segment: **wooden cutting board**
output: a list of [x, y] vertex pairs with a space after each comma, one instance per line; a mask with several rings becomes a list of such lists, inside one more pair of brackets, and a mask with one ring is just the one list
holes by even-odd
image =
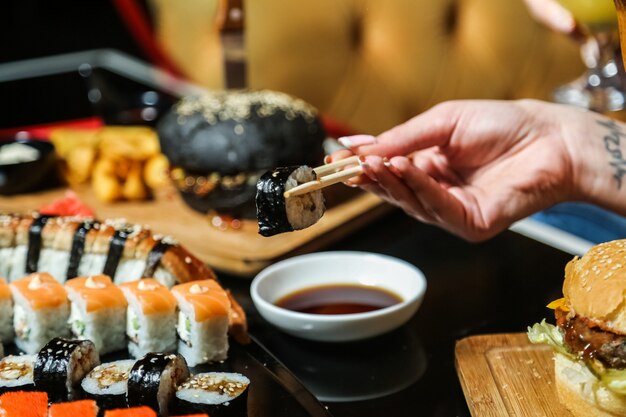
[[[137, 202], [120, 202], [112, 204], [104, 204], [98, 201], [88, 187], [74, 189], [79, 199], [93, 209], [99, 219], [110, 218], [124, 218], [133, 223], [148, 225], [155, 232], [173, 236], [195, 255], [216, 269], [243, 276], [251, 276], [279, 258], [294, 254], [318, 250], [343, 237], [389, 211], [390, 207], [371, 194], [362, 193], [327, 210], [322, 219], [311, 227], [301, 231], [286, 233], [267, 238], [259, 235], [256, 221], [244, 220], [241, 229], [222, 230], [211, 225], [208, 217], [187, 207], [175, 190], [162, 190], [154, 200]], [[66, 190], [61, 188], [36, 193], [13, 196], [0, 196], [0, 211], [26, 212], [38, 209], [43, 205], [62, 197]]]
[[455, 348], [456, 368], [471, 414], [475, 417], [491, 416], [496, 417], [572, 417], [571, 413], [559, 403], [554, 383], [554, 368], [551, 349], [544, 345], [531, 344], [524, 333], [472, 336], [458, 341]]

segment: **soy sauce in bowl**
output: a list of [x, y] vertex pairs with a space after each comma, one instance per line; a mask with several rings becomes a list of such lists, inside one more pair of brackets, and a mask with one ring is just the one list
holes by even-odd
[[377, 287], [351, 284], [339, 284], [335, 285], [323, 285], [305, 288], [286, 295], [277, 300], [275, 306], [302, 313], [334, 315], [339, 314], [353, 314], [373, 311], [399, 304], [403, 301], [401, 297], [394, 293]]

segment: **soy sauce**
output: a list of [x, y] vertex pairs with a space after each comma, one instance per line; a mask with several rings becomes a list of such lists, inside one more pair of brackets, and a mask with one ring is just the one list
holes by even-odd
[[373, 311], [388, 307], [403, 302], [402, 298], [391, 292], [380, 288], [368, 286], [347, 284], [343, 285], [329, 285], [310, 287], [289, 294], [276, 301], [275, 305], [293, 311], [312, 314], [349, 314]]

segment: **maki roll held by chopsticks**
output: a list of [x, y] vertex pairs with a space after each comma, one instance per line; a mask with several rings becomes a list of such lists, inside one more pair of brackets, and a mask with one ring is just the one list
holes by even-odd
[[259, 233], [263, 236], [271, 236], [281, 233], [303, 229], [313, 225], [324, 215], [325, 205], [322, 188], [344, 181], [361, 174], [363, 170], [358, 156], [354, 156], [315, 168], [304, 166], [294, 166], [277, 168], [262, 175], [257, 184], [256, 204]]
[[316, 223], [323, 216], [325, 209], [324, 197], [320, 190], [289, 198], [285, 198], [285, 193], [301, 184], [314, 181], [317, 177], [313, 169], [306, 166], [290, 166], [277, 168], [262, 175], [257, 184], [256, 204], [257, 208], [257, 216], [259, 227], [259, 234], [267, 237], [282, 233], [306, 228]]

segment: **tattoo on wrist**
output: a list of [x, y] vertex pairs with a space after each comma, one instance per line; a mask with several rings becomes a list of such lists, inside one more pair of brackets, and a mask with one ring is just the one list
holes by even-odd
[[621, 149], [623, 143], [626, 143], [626, 134], [618, 124], [613, 120], [598, 120], [597, 123], [602, 126], [607, 128], [609, 131], [603, 138], [604, 147], [610, 157], [609, 164], [613, 173], [613, 177], [616, 181], [618, 190], [622, 187], [623, 178], [626, 174], [626, 161], [624, 153]]

